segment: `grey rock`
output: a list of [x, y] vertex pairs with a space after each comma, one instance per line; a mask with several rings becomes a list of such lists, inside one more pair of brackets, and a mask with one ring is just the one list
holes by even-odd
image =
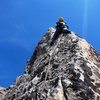
[[5, 88], [1, 87], [0, 88], [0, 100], [2, 100], [4, 97], [6, 93]]
[[7, 88], [6, 91], [4, 98], [1, 100], [100, 100], [100, 55], [87, 41], [73, 33], [74, 32], [68, 33], [62, 33], [55, 42], [53, 46], [50, 46], [51, 39], [53, 34], [55, 30], [51, 27], [46, 34], [43, 37], [38, 44], [30, 60], [29, 60], [25, 70], [25, 74], [21, 76], [18, 77], [13, 85]]

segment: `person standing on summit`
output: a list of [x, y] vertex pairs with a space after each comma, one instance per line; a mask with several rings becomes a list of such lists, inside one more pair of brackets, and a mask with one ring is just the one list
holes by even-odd
[[51, 42], [50, 45], [52, 46], [54, 42], [61, 33], [69, 33], [69, 31], [70, 33], [69, 28], [64, 20], [64, 18], [62, 17], [60, 17], [58, 22], [56, 24], [56, 30], [53, 37]]

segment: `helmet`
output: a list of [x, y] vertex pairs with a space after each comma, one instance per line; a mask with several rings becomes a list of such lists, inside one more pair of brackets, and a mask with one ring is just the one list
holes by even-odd
[[64, 18], [62, 17], [60, 17], [59, 20], [60, 22], [64, 22]]

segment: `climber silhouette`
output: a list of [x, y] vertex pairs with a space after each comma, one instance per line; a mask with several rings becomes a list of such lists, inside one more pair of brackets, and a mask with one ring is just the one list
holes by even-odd
[[54, 42], [61, 33], [70, 33], [69, 28], [66, 23], [65, 21], [64, 23], [64, 18], [62, 17], [60, 17], [58, 22], [56, 24], [56, 30], [50, 44], [51, 46], [55, 43]]

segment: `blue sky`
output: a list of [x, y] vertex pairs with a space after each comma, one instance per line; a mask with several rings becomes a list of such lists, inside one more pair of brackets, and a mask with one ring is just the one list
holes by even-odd
[[100, 49], [100, 44], [99, 46], [100, 38], [100, 32], [99, 34], [100, 28], [100, 0], [0, 0], [0, 85], [4, 87], [7, 87], [13, 83], [17, 76], [22, 75], [24, 72], [27, 60], [30, 58], [33, 52], [36, 45], [43, 35], [48, 29], [49, 27], [53, 27], [60, 16], [63, 16], [68, 24], [71, 30], [87, 40], [92, 46], [96, 48], [99, 53]]

